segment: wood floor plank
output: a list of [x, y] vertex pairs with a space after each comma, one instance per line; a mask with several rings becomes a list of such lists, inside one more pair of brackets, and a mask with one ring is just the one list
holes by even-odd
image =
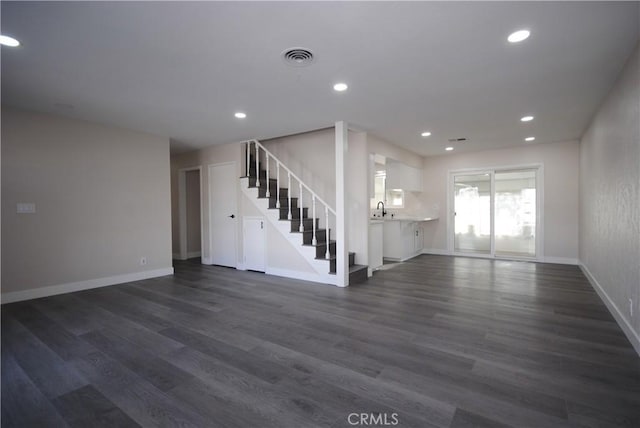
[[51, 403], [32, 382], [15, 360], [7, 351], [3, 349], [1, 362], [2, 392], [1, 416], [2, 426], [6, 428], [43, 427], [68, 427], [66, 423]]
[[31, 380], [47, 398], [51, 399], [80, 387], [85, 386], [88, 382], [79, 375], [76, 371], [16, 320], [4, 313], [2, 313], [2, 346], [10, 349], [13, 356], [20, 366]]
[[397, 415], [398, 427], [522, 427], [526, 428], [640, 426], [640, 359], [581, 271], [575, 266], [423, 255], [402, 263], [387, 264], [365, 283], [341, 288], [187, 261], [175, 262], [175, 275], [2, 306], [2, 427], [58, 426], [303, 427], [351, 427], [348, 418], [351, 413], [369, 418]]
[[124, 412], [92, 386], [88, 385], [58, 397], [53, 400], [54, 405], [70, 427], [77, 428], [85, 428], [89, 427], [102, 428], [109, 428], [113, 427], [124, 428], [133, 428], [141, 426], [127, 416]]
[[188, 381], [192, 377], [189, 374], [168, 363], [144, 348], [126, 340], [107, 330], [99, 330], [83, 334], [80, 337], [105, 354], [116, 360], [125, 367], [132, 371], [162, 391], [166, 391]]
[[97, 351], [85, 357], [73, 361], [74, 366], [87, 378], [96, 389], [137, 423], [143, 426], [170, 426], [190, 428], [200, 427], [208, 425], [206, 418], [189, 404], [171, 399], [163, 393], [114, 360]]

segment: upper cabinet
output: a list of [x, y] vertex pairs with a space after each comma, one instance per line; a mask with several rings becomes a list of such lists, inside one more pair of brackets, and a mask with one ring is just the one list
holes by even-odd
[[401, 189], [406, 191], [421, 192], [423, 191], [423, 173], [422, 169], [415, 168], [394, 160], [387, 159], [386, 168], [386, 189]]

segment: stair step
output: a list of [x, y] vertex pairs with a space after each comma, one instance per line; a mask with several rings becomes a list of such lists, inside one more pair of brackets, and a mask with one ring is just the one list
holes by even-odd
[[[288, 206], [289, 200], [287, 196], [282, 196], [281, 194], [280, 201], [280, 209], [288, 210]], [[276, 209], [276, 204], [277, 198], [273, 193], [269, 199], [269, 209]], [[292, 197], [291, 200], [292, 210], [297, 209], [299, 210], [298, 205], [298, 197]]]
[[[313, 229], [308, 229], [310, 230], [305, 230], [303, 233], [303, 245], [312, 245], [313, 237]], [[325, 242], [326, 240], [326, 229], [322, 229], [316, 228], [316, 241], [319, 242]]]
[[[368, 266], [364, 265], [354, 265], [349, 267], [349, 285], [352, 285], [364, 282], [366, 282], [368, 278]], [[330, 272], [331, 275], [335, 275], [335, 272]]]
[[[288, 215], [289, 211], [288, 207], [280, 207], [279, 218], [281, 220], [288, 220]], [[300, 207], [292, 207], [291, 213], [292, 219], [300, 219]], [[305, 206], [302, 210], [303, 219], [308, 219], [308, 208]], [[310, 221], [308, 227], [312, 229], [312, 224]], [[305, 231], [306, 229], [306, 223], [305, 225]], [[295, 231], [298, 231], [297, 227]], [[296, 225], [299, 226], [299, 223]]]
[[[247, 178], [249, 178], [249, 187], [256, 187], [256, 180], [257, 182], [255, 175], [251, 175]], [[263, 185], [266, 189], [266, 174], [265, 172], [265, 177], [261, 176], [260, 179], [260, 186], [263, 187]], [[274, 183], [278, 183], [276, 179], [270, 178], [269, 181], [272, 187], [273, 185], [274, 187]]]
[[[290, 220], [291, 226], [290, 232], [299, 232], [300, 220], [299, 218], [294, 218]], [[314, 219], [308, 218], [303, 218], [303, 222], [304, 230], [312, 230], [313, 224]], [[316, 225], [316, 229], [319, 229], [319, 219], [315, 218]], [[307, 215], [306, 214], [303, 210], [303, 215]], [[299, 209], [298, 211], [298, 217], [299, 215]], [[292, 213], [293, 216], [293, 210]]]
[[[325, 254], [326, 256], [326, 246], [327, 248], [326, 241], [324, 242], [317, 242], [319, 243], [315, 246], [316, 248], [316, 259], [326, 259]], [[330, 253], [330, 257], [335, 257], [336, 251], [336, 241], [334, 240], [330, 240], [329, 249]]]
[[[337, 256], [332, 256], [330, 259], [330, 268], [329, 272], [331, 273], [335, 273], [336, 271]], [[349, 252], [349, 266], [354, 266], [355, 264], [355, 253], [353, 252]]]

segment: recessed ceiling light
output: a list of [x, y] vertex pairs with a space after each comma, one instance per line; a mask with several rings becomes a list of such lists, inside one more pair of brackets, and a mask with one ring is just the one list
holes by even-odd
[[512, 33], [508, 36], [508, 41], [511, 43], [517, 43], [526, 40], [530, 35], [530, 31], [526, 30], [519, 30]]
[[454, 150], [454, 148], [450, 146], [451, 147], [446, 147], [445, 149], [446, 151], [450, 151]]
[[333, 87], [334, 90], [340, 92], [344, 91], [348, 89], [348, 85], [344, 83], [336, 83]]
[[243, 119], [246, 118], [247, 115], [245, 113], [241, 112], [236, 112], [234, 115], [235, 117], [239, 119]]
[[423, 137], [429, 137], [431, 134], [431, 132], [425, 131], [426, 132], [422, 132], [421, 135]]
[[525, 116], [520, 119], [523, 122], [528, 122], [533, 120], [534, 118], [534, 116]]
[[16, 47], [20, 45], [20, 42], [14, 38], [4, 35], [0, 35], [0, 44], [3, 45], [11, 47]]
[[525, 141], [534, 141], [535, 139], [535, 137], [529, 137], [525, 138]]

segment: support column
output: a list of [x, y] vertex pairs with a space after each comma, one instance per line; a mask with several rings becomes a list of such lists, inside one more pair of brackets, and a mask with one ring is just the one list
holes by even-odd
[[346, 172], [348, 153], [348, 124], [343, 121], [335, 122], [335, 141], [336, 195], [336, 269], [337, 285], [341, 287], [345, 287], [349, 285], [348, 247], [348, 218], [347, 199]]

